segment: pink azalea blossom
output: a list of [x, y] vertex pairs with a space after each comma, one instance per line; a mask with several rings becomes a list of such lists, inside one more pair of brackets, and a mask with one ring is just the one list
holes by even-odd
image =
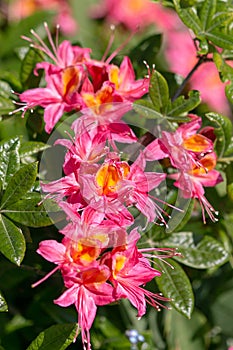
[[212, 187], [216, 186], [219, 182], [223, 181], [221, 174], [213, 168], [216, 166], [216, 154], [213, 152], [207, 154], [200, 159], [198, 166], [194, 166], [187, 171], [173, 174], [169, 177], [176, 180], [174, 185], [181, 189], [184, 198], [197, 198], [201, 206], [202, 212], [203, 222], [206, 223], [205, 214], [205, 210], [212, 221], [217, 221], [219, 220], [214, 216], [218, 214], [212, 206], [208, 201], [204, 195], [204, 187]]
[[8, 10], [8, 17], [10, 21], [18, 21], [26, 17], [31, 15], [37, 11], [44, 10], [48, 10], [56, 12], [54, 20], [55, 27], [58, 23], [60, 25], [62, 33], [66, 35], [73, 35], [77, 31], [78, 27], [77, 23], [73, 17], [70, 6], [69, 1], [63, 0], [50, 0], [49, 2], [45, 0], [14, 0], [9, 3]]
[[128, 238], [128, 244], [114, 249], [110, 252], [104, 254], [100, 263], [107, 265], [111, 272], [110, 280], [114, 287], [114, 295], [116, 299], [127, 298], [138, 311], [138, 318], [144, 315], [146, 311], [146, 301], [158, 310], [161, 305], [158, 300], [168, 301], [159, 294], [156, 294], [148, 291], [141, 287], [155, 277], [161, 276], [161, 272], [152, 268], [147, 259], [137, 250], [136, 244], [140, 236], [135, 229], [133, 230]]
[[63, 307], [67, 307], [74, 304], [77, 310], [78, 314], [78, 324], [81, 329], [82, 340], [84, 349], [91, 350], [90, 335], [89, 331], [96, 315], [97, 305], [105, 305], [110, 303], [114, 301], [113, 295], [113, 288], [107, 281], [110, 275], [110, 272], [107, 266], [101, 266], [90, 268], [77, 272], [76, 276], [70, 278], [72, 285], [57, 299], [53, 302]]
[[160, 29], [174, 28], [175, 24], [176, 26], [177, 19], [172, 10], [167, 9], [160, 4], [147, 0], [121, 0], [117, 2], [113, 0], [103, 0], [100, 4], [92, 7], [91, 12], [92, 17], [96, 18], [103, 17], [107, 18], [108, 22], [116, 24], [120, 23], [124, 25], [128, 30], [134, 31], [145, 27], [149, 25], [153, 24]]
[[83, 105], [83, 101], [78, 91], [81, 76], [83, 73], [83, 69], [78, 68], [74, 67], [69, 67], [62, 71], [63, 72], [55, 73], [50, 75], [46, 74], [46, 78], [47, 86], [44, 88], [36, 88], [27, 90], [20, 95], [20, 100], [26, 104], [26, 106], [21, 108], [25, 111], [33, 108], [36, 106], [40, 106], [45, 108], [44, 116], [45, 124], [45, 129], [47, 133], [50, 133], [55, 125], [62, 116], [64, 112], [68, 112], [72, 110], [79, 111]]
[[98, 162], [101, 158], [105, 156], [109, 149], [106, 145], [107, 136], [106, 133], [100, 131], [95, 125], [91, 125], [88, 127], [86, 127], [84, 117], [79, 119], [78, 127], [75, 128], [75, 138], [70, 140], [68, 139], [58, 139], [55, 143], [66, 147], [67, 149], [63, 165], [63, 169], [66, 175], [71, 173], [78, 169], [81, 163], [94, 163]]
[[[216, 221], [217, 220], [214, 215], [216, 212], [214, 209], [204, 196], [204, 187], [212, 187], [222, 181], [222, 177], [218, 171], [214, 169], [216, 165], [216, 155], [214, 151], [213, 139], [214, 141], [213, 129], [205, 128], [199, 130], [201, 126], [201, 118], [191, 114], [190, 116], [190, 121], [179, 126], [175, 132], [162, 132], [162, 137], [157, 139], [147, 146], [143, 152], [147, 160], [169, 158], [171, 165], [179, 172], [172, 174], [170, 174], [169, 177], [176, 180], [174, 185], [181, 189], [184, 198], [196, 198], [199, 200], [202, 210], [203, 220], [205, 224], [205, 209], [212, 221]], [[211, 139], [206, 136], [210, 135]]]
[[88, 166], [84, 165], [80, 168], [80, 172], [79, 176], [82, 195], [86, 202], [90, 205], [100, 210], [104, 211], [107, 215], [115, 213], [120, 218], [125, 211], [127, 206], [131, 206], [134, 205], [147, 217], [148, 221], [154, 221], [157, 217], [164, 222], [160, 208], [149, 198], [149, 192], [160, 184], [165, 178], [167, 174], [152, 172], [154, 173], [144, 172], [146, 163], [142, 154], [130, 167], [127, 162], [121, 161], [117, 154], [110, 154], [110, 157], [100, 166]]

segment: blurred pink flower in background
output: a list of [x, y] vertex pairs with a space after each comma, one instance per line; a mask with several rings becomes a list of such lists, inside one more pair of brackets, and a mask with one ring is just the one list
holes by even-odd
[[[190, 88], [201, 92], [201, 97], [203, 102], [209, 105], [210, 108], [219, 113], [230, 116], [231, 112], [229, 104], [225, 94], [225, 84], [220, 79], [219, 74], [215, 65], [213, 62], [205, 62], [200, 65], [189, 80]], [[170, 31], [166, 32], [165, 45], [165, 56], [171, 71], [185, 78], [198, 61], [196, 49], [190, 32], [183, 26], [178, 29], [180, 30]]]
[[163, 6], [157, 3], [155, 3], [149, 0], [103, 0], [101, 3], [93, 7], [92, 8], [91, 15], [95, 18], [101, 18], [105, 17], [108, 22], [116, 24], [122, 24], [128, 29], [133, 31], [138, 29], [142, 29], [151, 24], [158, 26], [159, 29], [170, 29], [174, 28], [179, 20], [177, 16], [174, 16], [174, 12], [172, 10], [168, 9], [165, 10]]
[[18, 21], [26, 17], [31, 15], [37, 11], [43, 10], [48, 11], [55, 11], [54, 25], [59, 24], [61, 29], [62, 33], [66, 35], [73, 35], [77, 31], [78, 27], [77, 23], [73, 17], [69, 2], [70, 1], [64, 0], [48, 0], [50, 1], [42, 0], [15, 0], [10, 2], [7, 12], [8, 20], [13, 21]]

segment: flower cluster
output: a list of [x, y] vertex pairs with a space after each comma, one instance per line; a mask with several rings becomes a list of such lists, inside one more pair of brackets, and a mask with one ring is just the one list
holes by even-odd
[[[124, 105], [124, 109], [118, 109], [114, 117], [116, 119], [121, 117], [127, 109], [130, 109], [132, 102], [147, 93], [149, 85], [148, 78], [136, 80], [133, 68], [130, 59], [125, 56], [120, 66], [110, 63], [117, 51], [107, 58], [103, 57], [101, 61], [95, 60], [90, 57], [91, 49], [72, 45], [69, 41], [65, 40], [59, 45], [54, 43], [50, 32], [45, 22], [45, 27], [51, 47], [51, 50], [33, 30], [31, 31], [37, 41], [24, 37], [27, 41], [31, 42], [32, 46], [38, 49], [46, 54], [50, 61], [43, 62], [36, 64], [35, 73], [37, 76], [39, 68], [44, 70], [46, 86], [27, 90], [20, 95], [20, 100], [25, 104], [21, 109], [25, 112], [32, 109], [36, 106], [40, 106], [45, 109], [44, 116], [46, 133], [50, 133], [55, 125], [65, 112], [84, 110], [91, 107], [95, 115], [95, 119], [104, 120], [109, 118], [109, 112], [113, 113], [115, 103], [120, 103]], [[106, 109], [104, 104], [108, 104]]]
[[[201, 128], [201, 118], [191, 113], [189, 122], [181, 125], [173, 132], [162, 131], [161, 136], [142, 149], [135, 146], [137, 151], [133, 161], [122, 150], [125, 143], [134, 145], [139, 141], [131, 128], [122, 120], [122, 116], [132, 108], [132, 102], [145, 94], [149, 87], [149, 78], [136, 80], [132, 65], [128, 57], [124, 57], [120, 66], [110, 63], [115, 54], [98, 62], [90, 57], [90, 49], [73, 46], [67, 40], [56, 46], [46, 25], [51, 51], [34, 31], [37, 43], [26, 37], [38, 49], [44, 52], [50, 60], [38, 63], [35, 69], [35, 75], [39, 69], [44, 69], [46, 86], [28, 90], [20, 94], [21, 101], [27, 104], [20, 108], [25, 111], [38, 105], [44, 108], [45, 129], [49, 134], [65, 112], [80, 111], [82, 115], [73, 122], [71, 127], [73, 135], [66, 139], [57, 139], [56, 144], [63, 146], [67, 149], [63, 165], [64, 176], [57, 180], [41, 184], [42, 189], [49, 197], [53, 197], [66, 215], [67, 223], [60, 231], [63, 241], [47, 240], [40, 242], [38, 253], [57, 266], [41, 280], [34, 284], [35, 287], [59, 269], [62, 276], [66, 290], [54, 303], [64, 307], [74, 304], [78, 313], [78, 324], [81, 332], [84, 349], [90, 350], [90, 330], [96, 314], [97, 307], [127, 298], [138, 311], [138, 318], [146, 313], [146, 302], [158, 309], [162, 306], [161, 302], [169, 300], [159, 294], [147, 290], [143, 287], [154, 278], [161, 276], [162, 272], [150, 265], [156, 261], [179, 254], [172, 248], [156, 248], [152, 247], [139, 249], [137, 245], [140, 238], [140, 228], [137, 224], [131, 209], [136, 208], [145, 222], [167, 226], [166, 219], [169, 215], [161, 205], [173, 206], [151, 194], [168, 178], [175, 180], [174, 185], [180, 189], [184, 198], [197, 198], [201, 205], [204, 223], [206, 211], [211, 219], [215, 221], [214, 210], [204, 195], [204, 186], [215, 186], [222, 178], [216, 169], [216, 155], [213, 148], [214, 137], [213, 128]], [[151, 162], [165, 162], [169, 164], [166, 171], [157, 171], [161, 166], [149, 172]]]
[[203, 222], [206, 223], [205, 215], [205, 211], [207, 212], [212, 221], [217, 221], [216, 215], [218, 214], [204, 196], [204, 187], [212, 187], [222, 181], [222, 175], [215, 169], [217, 157], [214, 151], [214, 145], [213, 143], [215, 139], [214, 130], [212, 127], [206, 127], [200, 130], [201, 124], [202, 123], [201, 118], [195, 115], [189, 115], [191, 121], [178, 127], [175, 132], [162, 131], [162, 137], [155, 140], [143, 151], [147, 160], [152, 161], [156, 159], [169, 158], [171, 165], [177, 171], [168, 175], [170, 178], [175, 180], [174, 185], [180, 189], [184, 198], [196, 198], [198, 199], [202, 209]]

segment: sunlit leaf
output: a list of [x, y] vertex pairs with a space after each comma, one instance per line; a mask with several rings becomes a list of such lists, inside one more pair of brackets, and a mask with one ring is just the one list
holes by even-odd
[[233, 50], [233, 40], [232, 35], [229, 35], [221, 32], [217, 30], [213, 30], [213, 31], [205, 33], [206, 38], [208, 39], [216, 45], [222, 48]]
[[0, 291], [0, 312], [4, 312], [8, 311], [8, 307], [5, 299], [1, 293]]
[[48, 199], [46, 201], [46, 206], [44, 206], [43, 201], [41, 204], [42, 198], [39, 193], [31, 193], [31, 194], [12, 204], [2, 211], [5, 215], [14, 221], [27, 226], [32, 227], [40, 227], [52, 225], [54, 223], [53, 219], [61, 217], [61, 219], [64, 219], [64, 215], [61, 214], [61, 210], [58, 205], [54, 202]]
[[20, 141], [19, 137], [16, 137], [11, 139], [0, 142], [0, 176], [2, 183], [3, 188], [4, 190], [6, 186], [9, 181], [15, 173], [19, 169], [20, 163], [19, 153]]
[[216, 143], [215, 145], [216, 151], [219, 157], [222, 157], [227, 150], [228, 147], [231, 141], [232, 135], [232, 124], [229, 118], [228, 118], [216, 113], [208, 113], [204, 116], [206, 116], [210, 122], [215, 128], [214, 132], [217, 137]]
[[188, 98], [185, 98], [185, 96], [180, 96], [173, 101], [170, 105], [168, 110], [167, 111], [167, 115], [172, 117], [176, 117], [184, 115], [187, 115], [187, 113], [197, 107], [201, 102], [200, 96], [200, 92], [198, 91], [193, 90], [188, 93]]
[[9, 207], [9, 205], [16, 202], [24, 196], [32, 187], [36, 179], [37, 173], [37, 163], [31, 163], [20, 168], [10, 180], [2, 197], [1, 203], [0, 207], [3, 208]]
[[174, 233], [169, 236], [161, 242], [161, 246], [172, 247], [178, 248], [178, 251], [181, 253], [182, 257], [175, 257], [176, 260], [185, 265], [195, 268], [202, 269], [206, 269], [219, 266], [225, 263], [229, 258], [229, 253], [225, 249], [223, 245], [215, 239], [210, 236], [204, 236], [200, 241], [196, 242], [196, 236], [191, 232], [180, 232], [178, 233]]
[[194, 304], [194, 297], [191, 284], [188, 277], [180, 265], [173, 260], [167, 259], [168, 263], [172, 266], [170, 266], [163, 262], [159, 260], [158, 264], [163, 272], [161, 276], [155, 279], [157, 284], [158, 284], [159, 288], [165, 297], [169, 298], [171, 306], [175, 308], [179, 312], [186, 317], [190, 318], [193, 310]]
[[152, 102], [155, 110], [163, 114], [166, 110], [169, 99], [169, 92], [168, 85], [165, 78], [157, 71], [154, 70], [151, 75], [149, 93]]
[[27, 157], [39, 152], [43, 151], [50, 147], [49, 145], [42, 142], [36, 141], [30, 141], [22, 143], [20, 147], [19, 152], [20, 157]]
[[37, 75], [35, 77], [34, 70], [38, 62], [42, 61], [42, 58], [40, 54], [34, 49], [29, 49], [24, 58], [22, 62], [20, 74], [20, 79], [22, 84], [25, 90], [26, 89], [33, 88], [38, 86], [42, 75], [40, 70]]
[[209, 26], [216, 11], [216, 0], [205, 0], [203, 3], [203, 4], [200, 11], [200, 18], [202, 25], [202, 26], [204, 30], [208, 29]]
[[21, 263], [24, 257], [25, 251], [25, 240], [21, 230], [11, 221], [3, 215], [0, 215], [0, 252], [7, 258], [12, 262], [18, 265]]
[[73, 341], [77, 331], [77, 325], [75, 324], [57, 324], [59, 325], [54, 325], [39, 334], [37, 338], [33, 341], [27, 349], [28, 350], [65, 350]]
[[0, 96], [0, 115], [4, 115], [10, 113], [8, 112], [12, 112], [15, 108], [15, 106], [10, 98], [8, 98]]

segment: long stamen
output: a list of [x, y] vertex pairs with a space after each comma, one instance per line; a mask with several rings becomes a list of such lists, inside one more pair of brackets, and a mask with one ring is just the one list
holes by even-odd
[[[44, 23], [44, 25], [47, 35], [47, 36], [49, 40], [49, 42], [53, 51], [55, 55], [56, 58], [57, 56], [57, 50], [54, 44], [54, 42], [48, 27], [48, 25], [45, 21]], [[57, 37], [57, 34], [56, 35]]]
[[46, 275], [41, 279], [35, 283], [31, 285], [33, 286], [30, 287], [34, 288], [38, 286], [40, 284], [46, 280], [59, 269], [59, 266], [58, 266], [55, 268]]
[[103, 62], [104, 62], [109, 52], [110, 48], [111, 48], [115, 38], [115, 26], [113, 25], [110, 26], [111, 33], [109, 41], [106, 49], [101, 60]]
[[116, 57], [119, 52], [128, 44], [135, 34], [135, 32], [132, 32], [128, 37], [108, 58], [105, 63], [108, 64], [112, 61], [114, 57]]

